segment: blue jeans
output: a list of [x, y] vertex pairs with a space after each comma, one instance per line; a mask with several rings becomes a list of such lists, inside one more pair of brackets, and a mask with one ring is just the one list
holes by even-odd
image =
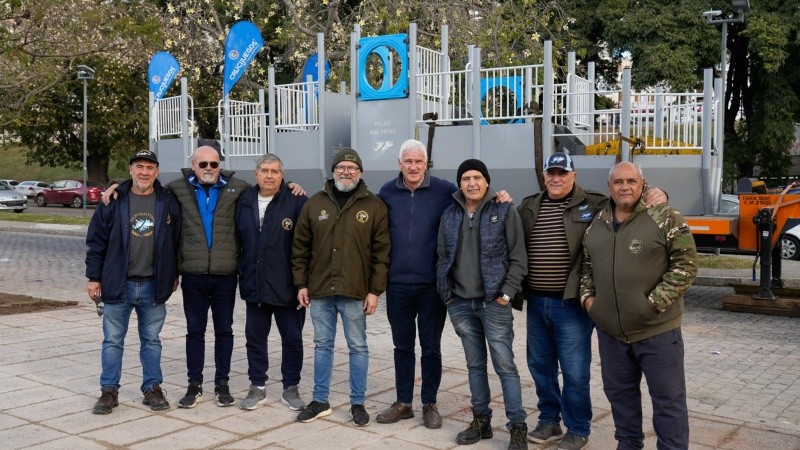
[[367, 385], [367, 376], [369, 355], [366, 332], [366, 316], [363, 310], [363, 300], [339, 296], [330, 296], [311, 300], [310, 313], [314, 330], [314, 379], [313, 400], [320, 402], [328, 402], [330, 384], [333, 365], [333, 351], [336, 334], [337, 314], [341, 315], [344, 333], [349, 350], [349, 369], [350, 401], [351, 405], [364, 404]]
[[181, 283], [183, 298], [183, 306], [187, 324], [186, 349], [188, 382], [202, 383], [205, 354], [205, 337], [208, 319], [208, 311], [211, 310], [215, 336], [214, 349], [216, 371], [214, 380], [216, 385], [222, 380], [228, 381], [234, 342], [232, 327], [236, 288], [238, 279], [236, 275], [183, 275]]
[[618, 450], [639, 449], [644, 448], [644, 435], [642, 427], [642, 409], [641, 378], [645, 377], [652, 403], [654, 428], [657, 438], [657, 450], [678, 450], [687, 449], [689, 445], [689, 428], [684, 367], [684, 345], [681, 329], [677, 328], [631, 344], [623, 342], [598, 328], [598, 345], [601, 362], [601, 372], [604, 391], [612, 409]]
[[468, 371], [468, 376], [474, 412], [486, 416], [492, 416], [492, 411], [489, 407], [491, 397], [488, 379], [487, 364], [487, 343], [495, 372], [500, 378], [507, 419], [507, 428], [511, 430], [512, 424], [525, 422], [527, 415], [522, 406], [520, 378], [514, 360], [512, 345], [514, 333], [512, 309], [510, 305], [501, 305], [495, 301], [485, 301], [481, 299], [463, 299], [456, 297], [446, 306], [456, 333], [461, 339], [465, 354]]
[[423, 404], [436, 403], [442, 374], [441, 339], [447, 311], [436, 290], [435, 284], [415, 284], [389, 283], [386, 291], [388, 319], [391, 327], [394, 349], [395, 381], [398, 401], [408, 404], [412, 404], [416, 364], [415, 351], [416, 333], [418, 329], [421, 351], [421, 372], [422, 376], [421, 399]]
[[[559, 424], [563, 412], [564, 424], [576, 436], [589, 436], [592, 413], [590, 390], [591, 338], [593, 328], [593, 322], [577, 300], [563, 300], [556, 298], [532, 295], [527, 295], [527, 363], [535, 384], [538, 399], [539, 421], [552, 424]], [[559, 365], [563, 379], [563, 392], [559, 385]]]
[[125, 337], [127, 333], [131, 311], [136, 311], [140, 344], [139, 354], [143, 373], [141, 391], [145, 392], [164, 381], [160, 365], [162, 348], [159, 334], [166, 318], [166, 308], [164, 303], [154, 303], [154, 281], [127, 281], [125, 288], [125, 301], [118, 303], [104, 303], [103, 326], [104, 338], [102, 346], [101, 360], [102, 372], [100, 378], [100, 386], [120, 389], [120, 384]]

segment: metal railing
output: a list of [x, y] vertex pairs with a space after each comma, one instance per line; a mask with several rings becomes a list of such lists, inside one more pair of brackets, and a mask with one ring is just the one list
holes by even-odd
[[[152, 113], [154, 120], [153, 127], [156, 136], [152, 136], [153, 140], [158, 140], [164, 137], [171, 136], [180, 136], [183, 131], [181, 120], [181, 96], [174, 96], [161, 99], [154, 104]], [[194, 125], [194, 109], [192, 96], [188, 96], [189, 106], [189, 130], [193, 129]]]
[[317, 91], [317, 83], [310, 81], [305, 82], [279, 85], [275, 86], [276, 101], [275, 106], [275, 117], [276, 129], [286, 131], [296, 131], [317, 129], [319, 125], [319, 113]]
[[[228, 121], [230, 125], [230, 133], [227, 133], [223, 153], [226, 157], [233, 156], [257, 156], [266, 153], [267, 143], [266, 145], [267, 135], [262, 132], [268, 122], [268, 115], [263, 113], [263, 106], [258, 102], [249, 102], [233, 100], [228, 100]], [[221, 136], [225, 136], [224, 101], [219, 101], [218, 108], [219, 131]]]

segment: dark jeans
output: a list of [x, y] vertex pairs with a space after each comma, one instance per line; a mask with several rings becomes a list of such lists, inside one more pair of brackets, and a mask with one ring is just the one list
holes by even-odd
[[599, 350], [604, 391], [611, 405], [615, 428], [615, 438], [618, 442], [618, 449], [641, 449], [645, 446], [642, 426], [641, 377], [645, 376], [653, 408], [653, 423], [657, 438], [658, 450], [675, 449], [687, 449], [689, 442], [689, 429], [684, 368], [684, 346], [680, 327], [631, 344], [625, 343], [598, 329]]
[[444, 327], [447, 310], [436, 290], [435, 284], [413, 284], [389, 283], [386, 290], [387, 304], [387, 315], [391, 328], [394, 347], [394, 359], [397, 400], [407, 404], [412, 403], [416, 364], [415, 353], [416, 334], [418, 329], [421, 351], [421, 372], [422, 376], [421, 399], [423, 404], [436, 403], [442, 374], [441, 337]]
[[306, 308], [298, 309], [294, 306], [277, 306], [254, 302], [246, 302], [246, 322], [245, 331], [249, 378], [252, 384], [258, 386], [264, 386], [267, 379], [267, 371], [269, 367], [268, 354], [268, 338], [271, 328], [273, 315], [281, 338], [282, 357], [281, 362], [281, 370], [283, 389], [298, 385], [300, 381], [300, 375], [303, 363], [303, 345], [302, 332], [306, 316]]
[[215, 384], [222, 380], [228, 381], [233, 348], [233, 333], [232, 328], [237, 275], [183, 275], [181, 284], [184, 310], [187, 324], [186, 349], [188, 382], [202, 383], [205, 352], [205, 337], [208, 319], [208, 312], [210, 307], [214, 328], [215, 340], [214, 347], [216, 371], [214, 380]]

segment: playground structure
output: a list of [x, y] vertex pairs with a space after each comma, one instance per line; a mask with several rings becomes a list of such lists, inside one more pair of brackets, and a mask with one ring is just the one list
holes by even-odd
[[[219, 103], [219, 129], [225, 168], [237, 171], [237, 176], [253, 181], [254, 161], [267, 151], [279, 155], [286, 165], [287, 178], [300, 183], [313, 193], [330, 174], [330, 159], [340, 146], [357, 148], [365, 166], [364, 179], [373, 190], [398, 173], [397, 159], [400, 143], [412, 137], [428, 143], [433, 174], [453, 181], [457, 167], [466, 158], [480, 158], [490, 169], [495, 188], [508, 190], [516, 201], [542, 189], [537, 177], [545, 157], [555, 151], [568, 151], [575, 159], [581, 185], [603, 191], [609, 169], [620, 159], [640, 164], [649, 183], [666, 189], [672, 204], [686, 215], [713, 215], [719, 197], [723, 154], [716, 147], [721, 135], [717, 93], [720, 79], [713, 80], [711, 69], [705, 71], [703, 92], [675, 93], [658, 89], [644, 94], [631, 91], [629, 68], [623, 71], [621, 89], [600, 89], [594, 81], [594, 63], [588, 63], [585, 78], [577, 75], [575, 53], [568, 54], [568, 63], [563, 81], [557, 81], [551, 42], [545, 42], [542, 64], [493, 68], [482, 66], [480, 48], [470, 46], [464, 68], [452, 69], [449, 54], [447, 25], [442, 27], [439, 50], [417, 45], [416, 25], [411, 23], [407, 34], [361, 37], [358, 27], [351, 34], [349, 87], [342, 82], [334, 92], [327, 84], [326, 67], [316, 63], [301, 82], [277, 85], [270, 67], [267, 93], [262, 90], [256, 103], [225, 99]], [[184, 79], [180, 95], [151, 103], [151, 148], [159, 154], [163, 179], [178, 177], [181, 167], [185, 167], [198, 138], [193, 133], [193, 105]], [[597, 94], [616, 98], [619, 107], [606, 110], [594, 109]], [[317, 36], [316, 61], [325, 61], [324, 38]]]

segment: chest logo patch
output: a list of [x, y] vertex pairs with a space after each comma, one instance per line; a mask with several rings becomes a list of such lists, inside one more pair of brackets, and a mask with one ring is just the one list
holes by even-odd
[[293, 227], [293, 221], [289, 218], [284, 218], [282, 221], [282, 225], [283, 229], [288, 231], [292, 229]]
[[584, 222], [589, 221], [593, 218], [593, 214], [590, 212], [586, 212], [588, 213], [581, 213], [579, 216], [579, 220]]
[[492, 214], [490, 217], [490, 222], [492, 223], [496, 223], [499, 221], [499, 217], [498, 214]]
[[632, 254], [636, 254], [640, 253], [643, 249], [643, 242], [638, 239], [634, 239], [628, 244], [628, 249]]
[[578, 209], [579, 211], [583, 211], [587, 209], [588, 209], [589, 205], [584, 203], [584, 204], [579, 205]]
[[362, 210], [361, 210], [356, 213], [356, 220], [361, 223], [366, 223], [369, 219], [369, 215], [366, 211]]
[[318, 218], [319, 221], [327, 220], [329, 217], [329, 215], [326, 210], [325, 211], [324, 209], [320, 211], [320, 214]]

